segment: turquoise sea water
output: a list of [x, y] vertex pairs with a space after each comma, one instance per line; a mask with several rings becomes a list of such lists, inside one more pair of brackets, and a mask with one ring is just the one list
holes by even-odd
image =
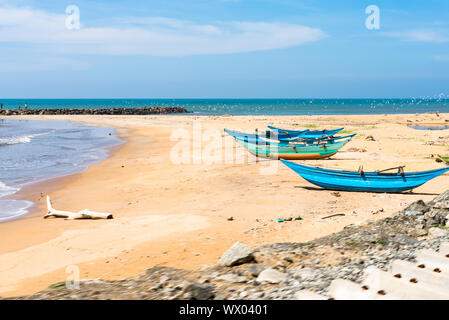
[[0, 103], [4, 103], [4, 108], [17, 109], [19, 104], [23, 107], [26, 103], [31, 108], [87, 108], [91, 109], [100, 108], [127, 107], [126, 108], [159, 106], [163, 107], [174, 106], [184, 107], [188, 110], [200, 115], [219, 115], [223, 114], [242, 115], [297, 115], [320, 114], [370, 114], [405, 113], [449, 112], [449, 99], [445, 98], [420, 99], [4, 99], [0, 99]]

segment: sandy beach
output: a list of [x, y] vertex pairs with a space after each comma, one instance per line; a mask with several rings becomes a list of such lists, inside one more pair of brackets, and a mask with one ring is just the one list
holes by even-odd
[[[112, 156], [84, 172], [36, 184], [22, 190], [16, 196], [36, 202], [33, 212], [20, 219], [0, 224], [0, 297], [34, 293], [68, 277], [67, 266], [78, 266], [81, 278], [120, 279], [136, 275], [153, 266], [167, 266], [190, 269], [213, 263], [237, 240], [252, 247], [274, 242], [303, 242], [341, 230], [344, 226], [383, 218], [419, 199], [429, 200], [449, 188], [449, 178], [445, 174], [408, 193], [386, 194], [342, 192], [337, 193], [316, 188], [277, 161], [248, 158], [246, 151], [223, 133], [223, 128], [252, 132], [265, 129], [268, 124], [288, 128], [305, 128], [318, 129], [345, 127], [345, 133], [358, 133], [354, 139], [330, 159], [302, 161], [309, 165], [338, 169], [357, 170], [361, 164], [366, 172], [406, 164], [405, 171], [420, 171], [444, 167], [430, 155], [448, 155], [449, 134], [443, 130], [415, 130], [406, 125], [447, 125], [449, 114], [432, 114], [402, 115], [282, 116], [36, 116], [5, 117], [5, 119], [66, 120], [87, 125], [115, 128], [119, 136], [126, 143], [112, 150]], [[45, 195], [50, 195], [55, 208], [72, 211], [84, 209], [113, 213], [114, 220], [84, 220], [42, 219], [46, 212]], [[221, 157], [211, 157], [218, 133], [224, 151]], [[183, 146], [188, 146], [189, 154], [184, 154], [180, 164], [176, 153]], [[299, 217], [303, 220], [277, 224], [277, 218]], [[327, 219], [321, 218], [336, 213], [345, 215]], [[190, 138], [183, 142], [178, 138], [187, 134]]]

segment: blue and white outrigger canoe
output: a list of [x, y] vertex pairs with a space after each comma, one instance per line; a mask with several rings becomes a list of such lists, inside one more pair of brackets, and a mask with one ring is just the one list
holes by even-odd
[[349, 171], [341, 171], [305, 166], [281, 159], [281, 162], [287, 166], [306, 180], [315, 185], [331, 190], [370, 192], [385, 192], [392, 193], [410, 190], [418, 187], [432, 179], [448, 171], [449, 167], [434, 170], [418, 172], [404, 173], [403, 167], [391, 168], [399, 171], [395, 173], [385, 173], [391, 169], [373, 172], [364, 172], [360, 169], [359, 172]]

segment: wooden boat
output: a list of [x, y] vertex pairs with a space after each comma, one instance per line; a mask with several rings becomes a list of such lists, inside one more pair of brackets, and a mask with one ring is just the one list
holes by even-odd
[[[366, 192], [390, 192], [388, 193], [400, 192], [413, 189], [420, 186], [430, 180], [448, 171], [449, 167], [434, 170], [418, 172], [404, 173], [403, 166], [374, 172], [364, 172], [360, 169], [359, 172], [349, 171], [341, 171], [305, 166], [281, 159], [281, 162], [287, 166], [306, 180], [315, 185], [331, 190], [353, 191]], [[387, 172], [393, 169], [398, 169], [398, 172], [392, 173]]]
[[236, 137], [236, 141], [246, 148], [250, 152], [256, 156], [274, 159], [307, 160], [305, 159], [320, 159], [329, 157], [333, 155], [353, 138], [348, 136], [348, 138], [330, 143], [325, 143], [309, 145], [305, 144], [281, 144], [268, 142], [260, 143], [252, 143]]
[[291, 138], [297, 136], [300, 138], [320, 138], [328, 136], [332, 136], [343, 130], [345, 128], [342, 128], [331, 130], [314, 131], [306, 130], [301, 131], [293, 130], [282, 129], [271, 126], [268, 126], [269, 129], [275, 133], [280, 134], [285, 134], [289, 136], [286, 138]]

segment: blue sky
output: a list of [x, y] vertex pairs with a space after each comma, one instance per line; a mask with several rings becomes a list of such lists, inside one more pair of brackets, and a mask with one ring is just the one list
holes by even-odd
[[[394, 1], [234, 0], [194, 0], [118, 1], [82, 0], [69, 2], [58, 0], [0, 0], [0, 98], [328, 98], [431, 97], [449, 94], [449, 1], [423, 0]], [[366, 18], [365, 7], [376, 4], [380, 10], [380, 30], [368, 30], [365, 25]], [[80, 10], [80, 30], [66, 29], [66, 8], [75, 4]]]

